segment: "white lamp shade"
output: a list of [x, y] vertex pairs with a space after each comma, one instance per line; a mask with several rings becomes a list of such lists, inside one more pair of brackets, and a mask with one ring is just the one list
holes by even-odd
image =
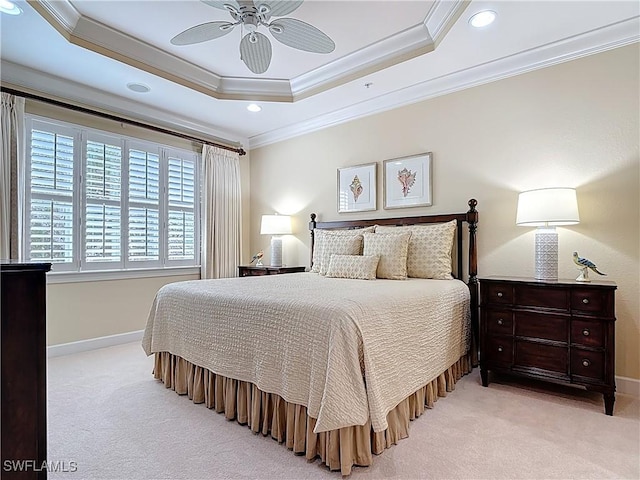
[[291, 223], [291, 217], [286, 215], [263, 215], [261, 222], [261, 234], [280, 235], [292, 234]]
[[552, 226], [573, 225], [579, 223], [579, 214], [575, 189], [571, 188], [547, 188], [541, 189], [526, 191], [519, 194], [517, 210], [516, 224], [520, 226], [536, 227], [543, 226]]

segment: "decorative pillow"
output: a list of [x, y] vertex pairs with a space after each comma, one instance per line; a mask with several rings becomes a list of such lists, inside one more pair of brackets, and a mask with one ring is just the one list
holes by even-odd
[[362, 252], [363, 236], [359, 234], [357, 235], [327, 235], [324, 240], [324, 245], [320, 262], [320, 274], [325, 275], [328, 269], [330, 261], [332, 255], [336, 254], [345, 255], [361, 255]]
[[376, 272], [380, 257], [377, 255], [373, 256], [355, 255], [346, 255], [332, 254], [326, 275], [327, 277], [372, 280], [376, 278]]
[[391, 232], [411, 232], [409, 243], [407, 261], [407, 273], [409, 277], [436, 279], [452, 279], [452, 251], [456, 226], [456, 220], [450, 222], [425, 225], [418, 225], [395, 227], [378, 226], [376, 232], [387, 234]]
[[364, 246], [363, 255], [379, 255], [380, 257], [377, 269], [377, 278], [394, 279], [407, 279], [407, 256], [409, 241], [411, 234], [410, 232], [402, 232], [404, 233], [392, 234], [367, 233], [363, 234], [364, 240]]
[[314, 229], [314, 247], [312, 260], [313, 264], [310, 272], [318, 273], [320, 272], [321, 262], [323, 255], [324, 245], [326, 237], [336, 235], [349, 236], [360, 235], [366, 232], [373, 232], [376, 228], [373, 226], [365, 228], [355, 229], [327, 230], [325, 229]]

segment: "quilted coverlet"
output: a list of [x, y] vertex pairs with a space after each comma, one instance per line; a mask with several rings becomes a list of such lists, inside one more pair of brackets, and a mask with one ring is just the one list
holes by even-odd
[[369, 281], [323, 277], [313, 272], [295, 274], [178, 282], [162, 287], [156, 295], [147, 323], [142, 344], [147, 355], [159, 352], [169, 352], [220, 375], [253, 383], [263, 391], [277, 394], [289, 402], [306, 406], [309, 416], [316, 418], [316, 433], [354, 425], [363, 425], [370, 419], [375, 432], [387, 429], [386, 414], [402, 400], [433, 379], [468, 351], [470, 334], [469, 290], [462, 281], [417, 279]]

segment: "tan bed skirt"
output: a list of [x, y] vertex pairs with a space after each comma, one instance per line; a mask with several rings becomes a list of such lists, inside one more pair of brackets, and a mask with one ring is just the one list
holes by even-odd
[[296, 454], [305, 454], [308, 461], [318, 457], [332, 470], [341, 470], [342, 475], [349, 475], [353, 465], [367, 466], [372, 464], [372, 454], [379, 454], [408, 435], [409, 421], [419, 417], [427, 408], [431, 408], [439, 397], [443, 397], [455, 388], [455, 382], [471, 370], [470, 356], [465, 355], [434, 379], [401, 402], [387, 414], [388, 428], [381, 432], [373, 432], [369, 422], [362, 426], [353, 426], [316, 434], [313, 430], [317, 420], [307, 415], [306, 406], [289, 403], [276, 394], [265, 393], [250, 383], [221, 376], [195, 365], [180, 357], [167, 352], [155, 353], [154, 376], [180, 395], [186, 394], [195, 403], [203, 403], [209, 408], [225, 414], [226, 418], [247, 426], [255, 433], [269, 434]]

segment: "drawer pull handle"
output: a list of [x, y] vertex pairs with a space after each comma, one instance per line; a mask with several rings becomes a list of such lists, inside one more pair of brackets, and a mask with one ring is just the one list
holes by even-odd
[[498, 298], [502, 298], [503, 297], [503, 293], [502, 292], [498, 292], [497, 295]]
[[583, 336], [589, 336], [590, 334], [590, 333], [589, 329], [585, 328], [582, 332]]
[[585, 367], [589, 367], [591, 364], [591, 362], [587, 359], [583, 359], [582, 364]]
[[503, 352], [503, 348], [502, 346], [498, 346], [498, 352]]
[[588, 298], [584, 298], [582, 301], [582, 303], [586, 305], [587, 304], [589, 304], [589, 300]]
[[503, 319], [498, 319], [497, 322], [498, 325], [501, 326], [504, 324]]

